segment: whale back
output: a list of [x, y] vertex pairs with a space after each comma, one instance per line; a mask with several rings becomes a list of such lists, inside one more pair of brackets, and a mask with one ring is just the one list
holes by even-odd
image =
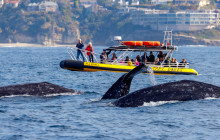
[[42, 82], [40, 83], [35, 83], [21, 84], [8, 86], [0, 87], [0, 97], [4, 96], [19, 95], [27, 95], [42, 96], [51, 94], [68, 93], [77, 93], [73, 90], [62, 87], [58, 85], [53, 84], [46, 82]]
[[219, 98], [220, 96], [220, 87], [209, 84], [208, 84], [201, 82], [194, 81], [188, 80], [183, 80], [181, 81], [167, 83], [150, 87], [142, 89], [139, 90], [129, 94], [117, 100], [113, 103], [117, 106], [124, 107], [133, 107], [142, 106], [144, 103], [162, 101], [183, 101], [196, 100], [208, 98]]

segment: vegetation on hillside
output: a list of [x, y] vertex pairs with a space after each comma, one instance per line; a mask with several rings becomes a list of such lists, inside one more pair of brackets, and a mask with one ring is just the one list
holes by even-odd
[[51, 37], [53, 32], [64, 34], [64, 35], [78, 28], [78, 24], [74, 19], [73, 21], [74, 16], [71, 10], [71, 7], [67, 5], [59, 3], [59, 12], [28, 12], [26, 11], [27, 7], [26, 6], [24, 1], [20, 6], [16, 8], [12, 8], [4, 6], [4, 7], [0, 9], [0, 36], [6, 39], [10, 39], [12, 41], [16, 41], [12, 39], [15, 34], [21, 34], [35, 38], [36, 38], [37, 35], [42, 36], [48, 37], [49, 38]]
[[[37, 38], [37, 36], [41, 36], [49, 38], [52, 38], [54, 32], [58, 34], [67, 35], [73, 33], [77, 30], [81, 31], [80, 32], [81, 38], [85, 41], [104, 42], [111, 37], [115, 35], [128, 35], [132, 33], [137, 30], [143, 30], [143, 28], [148, 29], [145, 27], [140, 27], [132, 24], [131, 20], [129, 15], [120, 15], [118, 12], [118, 5], [111, 5], [111, 0], [97, 0], [98, 4], [107, 7], [111, 10], [109, 10], [96, 13], [89, 11], [89, 9], [79, 6], [79, 0], [74, 0], [75, 4], [72, 8], [69, 4], [69, 0], [61, 0], [57, 1], [59, 6], [59, 12], [27, 12], [28, 0], [23, 0], [18, 8], [12, 8], [4, 6], [4, 7], [0, 9], [0, 29], [1, 41], [9, 42], [7, 41], [10, 40], [13, 42], [17, 41], [12, 39], [14, 35], [19, 34], [29, 36], [33, 38]], [[199, 7], [186, 5], [178, 6], [172, 5], [171, 3], [167, 5], [149, 5], [150, 0], [142, 0], [139, 7], [146, 7], [150, 8], [159, 9], [169, 10], [174, 13], [177, 10], [182, 10], [187, 9], [194, 10]], [[220, 35], [220, 31], [217, 27], [216, 29], [193, 32], [188, 33], [200, 38], [215, 38]], [[29, 0], [32, 2], [40, 2], [44, 0]]]

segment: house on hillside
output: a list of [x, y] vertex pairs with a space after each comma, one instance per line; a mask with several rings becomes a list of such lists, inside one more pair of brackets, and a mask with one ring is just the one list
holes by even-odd
[[209, 0], [173, 0], [173, 3], [177, 5], [182, 5], [191, 4], [203, 6], [209, 4], [210, 3]]
[[4, 0], [0, 0], [0, 9], [4, 4]]
[[84, 7], [88, 13], [93, 13], [91, 12], [96, 13], [100, 11], [107, 11], [107, 9], [102, 6], [98, 5], [96, 0], [79, 0], [79, 2], [80, 6]]
[[75, 5], [74, 0], [70, 0], [69, 3], [72, 7]]
[[139, 5], [139, 0], [132, 0], [131, 5], [135, 6], [133, 5]]
[[39, 10], [39, 3], [29, 3], [27, 7], [27, 11], [30, 12], [40, 11]]
[[168, 4], [168, 2], [173, 2], [173, 0], [151, 0], [151, 4]]
[[117, 4], [119, 4], [121, 6], [128, 6], [129, 4], [129, 2], [127, 2], [124, 0], [112, 0], [112, 5]]
[[82, 6], [87, 5], [96, 5], [97, 3], [97, 1], [95, 0], [79, 0], [79, 4]]
[[39, 6], [39, 11], [46, 12], [56, 12], [58, 9], [58, 4], [56, 2], [48, 1], [43, 1], [45, 2], [41, 2]]
[[27, 7], [27, 11], [30, 12], [38, 12], [36, 11], [45, 12], [54, 12], [58, 11], [58, 4], [56, 2], [48, 1], [44, 1], [40, 3], [29, 3]]
[[93, 5], [85, 5], [83, 6], [86, 10], [87, 13], [93, 13], [104, 12], [108, 12], [108, 9], [103, 7], [104, 6], [101, 6], [97, 4]]
[[9, 7], [15, 8], [19, 6], [20, 2], [20, 0], [9, 0], [5, 1], [6, 6]]

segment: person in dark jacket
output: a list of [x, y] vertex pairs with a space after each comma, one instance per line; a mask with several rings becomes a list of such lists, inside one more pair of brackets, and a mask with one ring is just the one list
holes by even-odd
[[154, 57], [152, 50], [150, 53], [149, 60], [150, 62], [154, 62], [155, 60], [155, 55]]
[[158, 57], [160, 61], [163, 61], [165, 57], [165, 56], [162, 51], [160, 51], [157, 57]]
[[102, 64], [105, 60], [106, 62], [108, 58], [108, 56], [111, 52], [111, 50], [108, 52], [107, 53], [105, 49], [103, 49], [103, 51], [100, 56], [101, 62]]
[[145, 51], [141, 58], [143, 63], [144, 62], [145, 62], [146, 59], [148, 62], [149, 58], [150, 57], [148, 57], [146, 52]]
[[79, 56], [81, 55], [83, 59], [84, 62], [85, 60], [85, 59], [82, 52], [82, 47], [83, 49], [84, 45], [81, 40], [82, 39], [79, 39], [76, 45], [77, 49], [77, 60], [79, 60]]
[[181, 67], [186, 67], [188, 63], [187, 64], [186, 59], [182, 59], [182, 63], [181, 61], [179, 65]]
[[139, 56], [138, 54], [136, 58], [139, 63], [141, 62], [141, 58], [140, 55]]

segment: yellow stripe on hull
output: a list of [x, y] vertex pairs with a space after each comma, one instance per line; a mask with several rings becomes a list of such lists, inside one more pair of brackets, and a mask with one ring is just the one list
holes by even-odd
[[[103, 71], [120, 72], [127, 72], [131, 70], [137, 66], [130, 66], [120, 65], [106, 64], [98, 63], [84, 62], [84, 67], [83, 71], [91, 71], [89, 72]], [[193, 69], [189, 68], [181, 68], [165, 67], [155, 66], [151, 66], [152, 70], [154, 71], [155, 75], [167, 75], [184, 74], [191, 74], [198, 75], [198, 72]]]

